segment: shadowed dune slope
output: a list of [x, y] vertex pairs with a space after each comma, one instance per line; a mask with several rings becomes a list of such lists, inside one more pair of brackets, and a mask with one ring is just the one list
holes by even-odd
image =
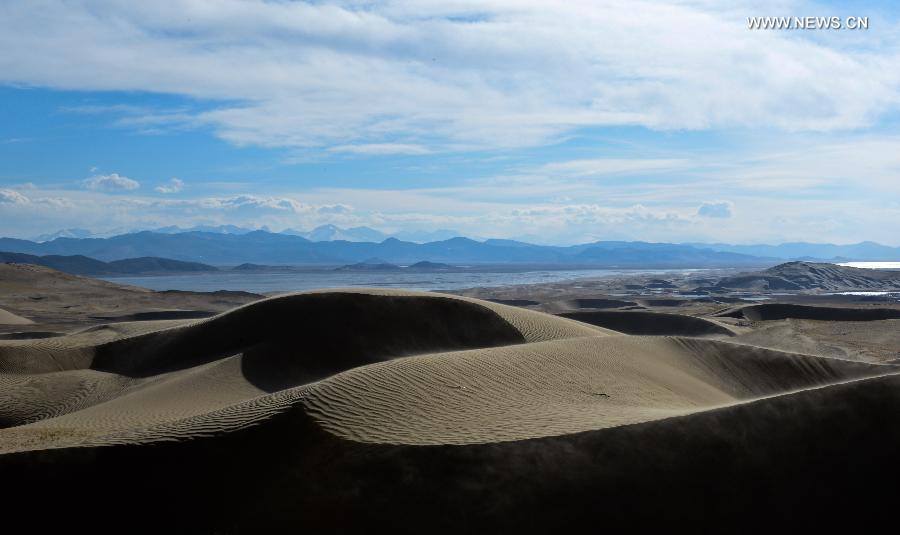
[[561, 316], [627, 334], [640, 335], [662, 335], [705, 336], [712, 335], [733, 336], [734, 334], [728, 327], [706, 319], [683, 315], [654, 312], [638, 311], [582, 311], [558, 314]]
[[[688, 414], [769, 396], [893, 372], [893, 367], [818, 358], [702, 339], [626, 336], [569, 319], [478, 300], [415, 292], [359, 290], [310, 292], [265, 299], [205, 320], [170, 320], [111, 324], [56, 338], [0, 341], [0, 385], [6, 395], [0, 401], [0, 447], [7, 451], [56, 447], [177, 440], [242, 428], [299, 403], [323, 429], [348, 439], [366, 442], [408, 444], [465, 444], [514, 440], [587, 431]], [[668, 314], [599, 311], [569, 314], [580, 319], [612, 318], [617, 327], [698, 335], [728, 333], [724, 327], [704, 319]]]
[[[435, 296], [376, 295], [332, 292], [297, 294], [259, 301], [209, 319], [141, 333], [129, 324], [97, 327], [74, 336], [49, 340], [44, 344], [18, 345], [27, 350], [41, 348], [26, 358], [15, 358], [13, 347], [0, 347], [0, 369], [13, 372], [41, 372], [86, 368], [132, 376], [149, 376], [202, 364], [220, 358], [265, 347], [268, 353], [305, 353], [308, 364], [326, 374], [382, 359], [437, 350], [481, 347], [524, 342], [525, 338], [516, 328], [488, 308], [464, 300]], [[104, 335], [112, 328], [122, 335], [110, 340]]]
[[182, 440], [230, 432], [265, 420], [298, 405], [323, 429], [348, 440], [392, 444], [468, 444], [518, 440], [600, 429], [695, 413], [765, 397], [894, 372], [894, 367], [810, 357], [703, 339], [626, 336], [560, 317], [466, 298], [392, 291], [320, 291], [265, 299], [206, 320], [118, 323], [58, 338], [0, 341], [0, 386], [6, 394], [0, 401], [0, 451], [12, 452], [38, 449]]
[[0, 334], [0, 340], [17, 340], [36, 339], [56, 337], [66, 335], [63, 333], [52, 331], [24, 331], [22, 332], [18, 332], [4, 333]]
[[762, 321], [791, 319], [800, 319], [830, 321], [873, 321], [891, 319], [900, 319], [900, 309], [886, 308], [860, 308], [817, 306], [778, 303], [743, 306], [726, 310], [714, 315], [718, 317], [730, 317], [747, 319], [753, 321]]
[[579, 298], [566, 301], [562, 303], [573, 309], [606, 309], [638, 306], [636, 302], [623, 300], [598, 298], [597, 298]]
[[[608, 332], [569, 320], [495, 304], [441, 295], [390, 291], [330, 291], [289, 295], [263, 300], [204, 321], [149, 321], [98, 326], [67, 336], [37, 340], [11, 340], [0, 342], [0, 382], [6, 395], [0, 399], [0, 427], [15, 427], [27, 424], [75, 431], [60, 437], [59, 445], [126, 430], [125, 434], [187, 418], [196, 418], [255, 398], [321, 379], [343, 370], [398, 357], [458, 349], [483, 348], [574, 336], [606, 336]], [[16, 444], [29, 443], [43, 432], [32, 427], [16, 429]], [[227, 428], [229, 418], [244, 422], [244, 416], [228, 414], [223, 425]], [[243, 407], [252, 420], [254, 408]], [[291, 400], [300, 393], [284, 394]]]
[[[896, 481], [900, 474], [895, 449], [900, 436], [900, 377], [892, 376], [849, 382], [673, 418], [604, 430], [510, 442], [425, 447], [363, 443], [337, 438], [319, 427], [297, 406], [259, 424], [225, 435], [201, 436], [189, 441], [159, 443], [151, 447], [119, 446], [37, 451], [0, 456], [5, 485], [15, 485], [3, 503], [33, 529], [71, 528], [72, 519], [103, 506], [102, 513], [91, 517], [92, 532], [120, 532], [124, 524], [137, 531], [181, 530], [206, 533], [280, 531], [299, 527], [316, 532], [368, 531], [374, 524], [397, 533], [421, 533], [423, 525], [437, 533], [540, 533], [576, 530], [599, 523], [607, 530], [662, 532], [685, 524], [696, 532], [840, 531], [881, 531], [895, 521]], [[47, 514], [48, 489], [83, 489], [89, 481], [91, 492], [72, 491], [53, 503], [53, 514]]]
[[[177, 529], [210, 532], [260, 532], [299, 526], [317, 532], [350, 530], [377, 525], [397, 531], [527, 532], [571, 527], [600, 517], [605, 528], [670, 523], [673, 514], [683, 521], [708, 521], [714, 530], [756, 521], [760, 505], [787, 515], [813, 506], [891, 504], [896, 493], [882, 491], [900, 474], [894, 453], [900, 430], [896, 416], [900, 403], [900, 366], [831, 359], [695, 337], [631, 336], [561, 317], [484, 301], [430, 293], [383, 290], [331, 290], [287, 295], [261, 300], [210, 318], [113, 323], [54, 338], [0, 341], [0, 472], [12, 495], [3, 504], [40, 528], [103, 508], [91, 521], [97, 531], [121, 530], [120, 517], [141, 520], [138, 530]], [[704, 334], [714, 322], [688, 317], [671, 327]], [[650, 321], [672, 321], [669, 314], [651, 314]], [[834, 488], [823, 494], [823, 473]]]
[[161, 311], [140, 312], [136, 313], [116, 316], [92, 316], [91, 319], [97, 319], [110, 322], [154, 321], [163, 320], [194, 319], [211, 317], [217, 313], [209, 311], [187, 310], [165, 310]]

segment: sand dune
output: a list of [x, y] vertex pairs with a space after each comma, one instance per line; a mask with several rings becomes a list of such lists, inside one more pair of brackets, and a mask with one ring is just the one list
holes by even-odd
[[[533, 311], [465, 298], [381, 290], [309, 292], [265, 299], [207, 319], [132, 322], [95, 327], [71, 335], [35, 340], [11, 340], [0, 343], [0, 380], [7, 395], [0, 404], [1, 444], [6, 451], [75, 445], [166, 440], [237, 428], [298, 403], [325, 429], [348, 439], [382, 443], [437, 444], [496, 442], [593, 430], [688, 414], [771, 395], [887, 373], [881, 366], [802, 356], [708, 340], [630, 336]], [[680, 331], [687, 335], [731, 334], [725, 327], [704, 319], [655, 313], [598, 311], [573, 313], [569, 316], [632, 330]]]
[[[716, 499], [689, 475], [692, 470], [716, 479], [693, 459], [713, 457], [723, 466], [759, 465], [754, 455], [775, 455], [788, 435], [802, 441], [785, 414], [857, 429], [849, 404], [839, 413], [835, 403], [873, 404], [861, 385], [895, 393], [900, 366], [849, 361], [771, 350], [727, 341], [728, 327], [706, 319], [645, 312], [598, 311], [567, 314], [581, 321], [486, 301], [438, 294], [381, 290], [331, 290], [269, 297], [208, 318], [119, 322], [49, 338], [0, 340], [0, 470], [22, 488], [63, 488], [88, 478], [96, 485], [113, 484], [116, 476], [131, 478], [129, 498], [102, 491], [102, 499], [128, 512], [127, 500], [153, 500], [156, 512], [208, 531], [253, 531], [304, 523], [318, 528], [357, 527], [372, 519], [406, 532], [429, 516], [462, 521], [464, 530], [528, 528], [585, 517], [556, 501], [571, 488], [605, 497], [609, 504], [588, 506], [586, 494], [573, 499], [587, 510], [602, 509], [614, 526], [626, 525], [621, 514], [651, 494], [649, 466], [679, 474], [693, 499]], [[668, 331], [681, 336], [633, 336], [587, 323], [589, 319], [602, 325]], [[92, 495], [69, 495], [60, 509], [86, 507]], [[542, 515], [529, 510], [528, 492], [547, 500]], [[900, 407], [900, 396], [882, 393], [881, 407]], [[735, 459], [724, 461], [715, 449], [725, 447]], [[428, 493], [441, 503], [428, 507], [422, 501]], [[453, 516], [454, 504], [467, 510], [463, 517]], [[743, 442], [757, 436], [757, 450]], [[33, 507], [17, 497], [16, 507]]]
[[[176, 310], [183, 314], [196, 314], [198, 310], [219, 313], [259, 299], [263, 296], [242, 292], [216, 292], [206, 293], [184, 292], [155, 292], [142, 288], [120, 285], [100, 280], [60, 272], [46, 267], [26, 264], [0, 264], [0, 297], [3, 309], [41, 324], [40, 329], [68, 331], [88, 325], [114, 321], [140, 320], [156, 314], [168, 314]], [[10, 328], [3, 328], [4, 323], [0, 317], [0, 329], [7, 332]]]
[[464, 444], [505, 441], [575, 433], [688, 414], [758, 398], [886, 373], [884, 367], [795, 355], [704, 340], [619, 337], [565, 339], [514, 347], [426, 355], [347, 371], [312, 386], [302, 401], [307, 410], [322, 427], [342, 437], [367, 442], [409, 444]]
[[731, 336], [735, 334], [732, 329], [724, 325], [708, 319], [676, 314], [640, 311], [585, 311], [564, 313], [559, 315], [565, 317], [627, 334], [644, 335], [720, 336]]
[[760, 272], [746, 273], [724, 278], [716, 282], [715, 287], [724, 288], [767, 290], [883, 290], [900, 289], [900, 275], [896, 271], [864, 269], [825, 263], [803, 262], [795, 261], [778, 265]]
[[[385, 291], [356, 292], [307, 292], [263, 300], [208, 319], [197, 321], [147, 321], [94, 327], [71, 335], [37, 340], [13, 340], [0, 343], [0, 379], [7, 394], [0, 403], [0, 424], [6, 426], [6, 448], [33, 447], [32, 440], [52, 428], [55, 446], [104, 440], [98, 437], [142, 434], [146, 429], [204, 415], [272, 393], [294, 400], [301, 392], [282, 392], [346, 370], [399, 357], [453, 350], [513, 345], [561, 338], [609, 336], [610, 332], [569, 320], [502, 305], [446, 296]], [[226, 415], [220, 425], [227, 428], [244, 417]], [[264, 406], [273, 400], [256, 400]]]

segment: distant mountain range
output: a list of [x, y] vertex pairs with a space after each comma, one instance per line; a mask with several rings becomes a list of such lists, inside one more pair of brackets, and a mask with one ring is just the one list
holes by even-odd
[[402, 241], [417, 243], [426, 243], [436, 241], [440, 241], [463, 236], [460, 232], [446, 229], [431, 231], [403, 231], [391, 234], [385, 233], [369, 227], [361, 226], [343, 229], [331, 224], [325, 224], [317, 227], [310, 231], [302, 231], [287, 229], [280, 233], [283, 234], [303, 237], [313, 242], [326, 241], [368, 242], [379, 243], [389, 238], [396, 238]]
[[85, 238], [94, 237], [94, 234], [89, 230], [74, 228], [62, 229], [52, 233], [40, 235], [34, 238], [34, 241], [41, 242], [51, 241], [58, 238]]
[[59, 238], [43, 243], [10, 238], [0, 238], [0, 250], [35, 255], [81, 255], [107, 262], [138, 257], [155, 257], [217, 265], [235, 265], [247, 263], [277, 265], [317, 264], [322, 265], [345, 265], [378, 258], [390, 263], [406, 265], [422, 261], [456, 264], [530, 264], [583, 265], [613, 267], [688, 267], [760, 266], [777, 263], [773, 260], [739, 253], [722, 252], [686, 245], [633, 242], [601, 242], [565, 247], [536, 245], [508, 240], [489, 240], [482, 242], [460, 237], [421, 244], [389, 238], [380, 242], [312, 241], [304, 237], [258, 230], [242, 234], [193, 231], [172, 234], [146, 231], [105, 238]]
[[800, 242], [775, 245], [733, 245], [717, 243], [709, 244], [690, 243], [685, 244], [723, 252], [731, 252], [755, 256], [794, 260], [826, 260], [843, 262], [852, 260], [861, 261], [900, 261], [900, 247], [891, 247], [868, 241], [854, 244], [844, 245], [810, 243]]
[[[280, 234], [303, 237], [311, 241], [340, 241], [363, 242], [380, 242], [391, 237], [416, 243], [424, 243], [432, 241], [438, 241], [463, 236], [460, 232], [447, 229], [431, 231], [402, 231], [390, 234], [369, 227], [361, 226], [343, 229], [332, 224], [325, 224], [308, 231], [285, 229]], [[203, 232], [219, 234], [234, 234], [239, 235], [246, 234], [259, 230], [271, 232], [268, 228], [254, 229], [230, 225], [201, 225], [185, 228], [174, 225], [152, 229], [151, 232], [163, 234], [177, 234], [191, 232]], [[52, 241], [57, 238], [105, 238], [130, 232], [121, 232], [96, 234], [84, 229], [71, 228], [60, 230], [56, 232], [37, 236], [31, 241], [42, 242]]]
[[105, 262], [81, 255], [64, 256], [56, 255], [38, 256], [20, 253], [0, 252], [0, 262], [40, 265], [68, 273], [79, 275], [127, 275], [174, 272], [201, 272], [218, 271], [216, 267], [194, 262], [189, 262], [153, 257], [132, 258]]
[[[775, 245], [762, 244], [740, 245], [713, 243], [652, 244], [658, 246], [675, 245], [716, 252], [733, 253], [766, 259], [799, 261], [812, 260], [837, 262], [850, 261], [900, 261], [900, 247], [891, 247], [868, 241], [846, 245], [798, 242]], [[171, 234], [203, 233], [226, 235], [246, 235], [256, 232], [298, 237], [314, 242], [339, 241], [365, 243], [380, 243], [390, 238], [418, 244], [426, 244], [465, 237], [460, 232], [445, 229], [433, 231], [403, 231], [391, 234], [363, 226], [343, 228], [327, 223], [308, 231], [287, 229], [275, 234], [266, 228], [252, 229], [231, 225], [200, 225], [188, 228], [173, 226], [163, 227], [148, 231], [157, 234]], [[59, 238], [83, 239], [88, 238], [116, 238], [120, 236], [142, 234], [142, 232], [127, 232], [96, 234], [84, 229], [71, 228], [39, 236], [30, 241], [41, 243], [51, 242]], [[470, 240], [481, 242], [489, 246], [520, 248], [539, 247], [523, 241], [507, 239], [492, 239], [482, 240], [469, 236]], [[570, 247], [572, 250], [589, 246], [602, 250], [609, 247], [620, 249], [625, 242], [600, 242]], [[639, 249], [646, 249], [644, 242], [631, 242]]]

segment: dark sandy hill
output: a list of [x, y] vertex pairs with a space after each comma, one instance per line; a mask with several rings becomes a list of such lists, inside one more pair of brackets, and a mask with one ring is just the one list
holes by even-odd
[[127, 275], [165, 273], [205, 272], [218, 271], [216, 267], [196, 262], [189, 262], [156, 257], [147, 257], [131, 258], [105, 262], [81, 255], [53, 255], [39, 256], [20, 253], [0, 252], [0, 262], [39, 265], [72, 274], [81, 275]]
[[788, 262], [759, 272], [742, 274], [721, 279], [714, 287], [719, 288], [750, 290], [810, 290], [831, 291], [900, 290], [900, 271], [877, 270], [848, 267], [825, 263], [799, 262]]
[[561, 316], [627, 334], [638, 335], [658, 335], [705, 336], [715, 335], [724, 336], [731, 336], [735, 333], [727, 327], [707, 319], [677, 314], [643, 311], [578, 311], [558, 314]]
[[632, 301], [604, 298], [577, 298], [565, 302], [565, 304], [574, 309], [609, 309], [638, 306], [636, 302]]
[[0, 264], [0, 308], [29, 321], [18, 325], [5, 324], [0, 315], [0, 332], [8, 332], [19, 327], [25, 330], [64, 330], [109, 321], [122, 321], [130, 319], [146, 319], [154, 315], [175, 317], [193, 314], [205, 314], [222, 312], [263, 297], [249, 292], [182, 292], [178, 291], [156, 292], [142, 288], [122, 285], [66, 273], [43, 266], [27, 264]]

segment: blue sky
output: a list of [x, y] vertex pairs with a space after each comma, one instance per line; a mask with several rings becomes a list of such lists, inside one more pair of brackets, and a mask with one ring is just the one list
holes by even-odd
[[[552, 2], [497, 0], [478, 2], [266, 2], [259, 0], [168, 0], [156, 2], [10, 0], [0, 7], [0, 234], [27, 238], [65, 228], [84, 228], [100, 234], [172, 225], [229, 224], [256, 227], [307, 229], [329, 222], [344, 227], [366, 225], [383, 231], [452, 229], [469, 236], [517, 238], [544, 243], [574, 243], [603, 239], [750, 242], [823, 241], [845, 243], [869, 240], [900, 246], [900, 14], [891, 2], [753, 2], [669, 1]], [[749, 31], [747, 16], [869, 16], [869, 30]]]

